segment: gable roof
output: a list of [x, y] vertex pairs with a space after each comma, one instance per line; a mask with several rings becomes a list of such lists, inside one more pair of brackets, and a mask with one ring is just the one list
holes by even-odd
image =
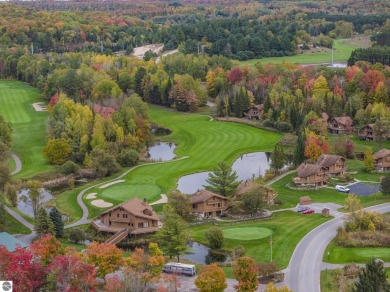
[[329, 167], [327, 166], [333, 165], [338, 161], [341, 159], [345, 159], [344, 157], [336, 155], [323, 154], [318, 157], [316, 164], [320, 165], [324, 167]]
[[204, 189], [202, 189], [191, 195], [190, 199], [192, 204], [203, 202], [213, 197], [215, 197], [228, 200], [227, 199], [227, 198], [223, 196]]
[[[123, 209], [137, 217], [139, 217], [147, 219], [151, 219], [159, 221], [160, 219], [151, 206], [144, 201], [136, 197], [125, 202], [120, 205], [114, 207], [102, 213], [101, 215], [108, 213], [115, 209], [119, 208], [123, 208]], [[146, 210], [152, 215], [145, 214], [144, 212]]]
[[370, 128], [374, 128], [375, 124], [373, 123], [369, 124], [367, 124], [362, 127], [361, 129], [368, 127]]
[[386, 148], [382, 149], [375, 153], [373, 155], [374, 158], [377, 159], [383, 158], [390, 155], [390, 150], [388, 149], [384, 149]]
[[18, 245], [23, 248], [26, 248], [28, 245], [25, 243], [19, 240], [12, 235], [6, 232], [0, 232], [0, 245], [4, 245], [7, 249], [10, 252], [14, 252], [16, 249], [17, 245]]
[[317, 164], [313, 164], [303, 163], [297, 168], [297, 173], [299, 177], [307, 177], [311, 175], [315, 174], [322, 169], [322, 166]]
[[350, 117], [346, 116], [342, 116], [344, 117], [335, 117], [331, 120], [335, 119], [333, 120], [336, 120], [337, 123], [345, 126], [348, 123], [346, 122], [350, 122], [350, 124], [351, 126], [353, 121]]

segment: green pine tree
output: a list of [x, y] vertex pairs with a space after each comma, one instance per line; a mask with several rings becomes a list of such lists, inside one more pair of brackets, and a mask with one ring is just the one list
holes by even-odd
[[53, 207], [50, 212], [49, 215], [50, 218], [54, 226], [55, 231], [55, 235], [58, 239], [59, 238], [63, 236], [64, 227], [64, 224], [61, 213], [59, 211], [56, 207]]
[[282, 146], [276, 144], [274, 148], [274, 152], [272, 153], [270, 166], [273, 171], [277, 173], [284, 167], [286, 159], [286, 155], [285, 154]]
[[222, 161], [213, 170], [209, 175], [207, 180], [206, 180], [209, 185], [203, 187], [206, 189], [224, 196], [227, 196], [232, 194], [236, 191], [238, 186], [242, 182], [237, 180], [238, 177], [236, 171], [233, 171], [229, 164], [223, 161]]
[[304, 155], [305, 147], [305, 138], [300, 132], [298, 135], [297, 144], [294, 150], [294, 154], [293, 161], [294, 159], [294, 164], [297, 165], [301, 164], [305, 159]]
[[372, 259], [363, 269], [360, 273], [357, 281], [353, 290], [355, 292], [390, 292], [390, 285], [387, 281], [387, 276], [382, 261], [377, 259]]
[[36, 215], [35, 220], [35, 231], [37, 234], [38, 238], [42, 237], [46, 234], [55, 234], [54, 226], [48, 215], [46, 211], [43, 207], [40, 207]]

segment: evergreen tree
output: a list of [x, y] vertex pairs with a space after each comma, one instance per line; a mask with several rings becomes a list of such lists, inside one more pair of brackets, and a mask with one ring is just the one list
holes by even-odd
[[390, 195], [390, 176], [388, 173], [381, 181], [381, 185], [382, 193], [385, 195]]
[[303, 162], [305, 158], [304, 154], [305, 150], [305, 140], [304, 136], [300, 133], [298, 135], [297, 144], [294, 150], [294, 155], [293, 160], [295, 165], [298, 165], [302, 163]]
[[40, 207], [36, 215], [35, 220], [35, 228], [34, 228], [37, 234], [38, 238], [42, 237], [46, 234], [53, 234], [53, 236], [55, 232], [53, 223], [50, 219], [46, 211], [43, 207]]
[[53, 207], [50, 212], [49, 215], [50, 218], [54, 226], [55, 231], [55, 235], [58, 239], [59, 238], [63, 236], [64, 227], [64, 224], [61, 213], [59, 211], [56, 207]]
[[286, 156], [281, 145], [276, 144], [274, 148], [274, 152], [272, 154], [271, 158], [271, 162], [270, 166], [271, 168], [274, 172], [278, 172], [284, 167], [286, 159]]
[[363, 269], [360, 273], [357, 281], [353, 290], [355, 292], [390, 292], [390, 285], [387, 281], [386, 271], [385, 270], [382, 261], [377, 259], [372, 259]]
[[159, 241], [159, 245], [164, 252], [164, 254], [171, 256], [169, 257], [177, 256], [177, 261], [180, 262], [180, 255], [186, 254], [188, 250], [187, 244], [190, 240], [190, 232], [187, 224], [179, 215], [175, 213], [172, 207], [167, 204], [164, 208], [164, 212], [165, 218], [163, 222], [163, 226], [157, 234], [157, 238]]
[[6, 210], [5, 209], [4, 204], [0, 199], [0, 232], [5, 231], [6, 214]]
[[133, 87], [136, 93], [140, 95], [141, 96], [143, 96], [143, 80], [146, 74], [146, 72], [145, 68], [141, 67], [140, 66], [135, 74], [134, 79], [134, 83]]
[[223, 161], [218, 164], [218, 167], [215, 167], [206, 180], [209, 185], [203, 187], [206, 189], [224, 196], [232, 195], [236, 190], [241, 181], [237, 181], [238, 177], [236, 171], [233, 171], [231, 167], [225, 162]]

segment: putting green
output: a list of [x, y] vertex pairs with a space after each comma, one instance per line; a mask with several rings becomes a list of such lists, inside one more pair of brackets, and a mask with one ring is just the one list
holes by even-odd
[[224, 229], [223, 231], [224, 237], [229, 239], [245, 241], [250, 240], [261, 239], [267, 237], [268, 237], [272, 234], [272, 230], [268, 228], [260, 227], [234, 227], [236, 228], [232, 228]]
[[114, 185], [109, 187], [103, 191], [99, 197], [101, 198], [105, 198], [116, 201], [123, 201], [123, 199], [128, 200], [134, 197], [150, 199], [157, 196], [161, 193], [161, 189], [155, 185], [139, 184], [132, 185]]

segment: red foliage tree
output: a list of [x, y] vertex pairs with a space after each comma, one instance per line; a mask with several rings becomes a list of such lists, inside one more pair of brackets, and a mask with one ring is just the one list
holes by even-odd
[[6, 277], [5, 275], [9, 265], [11, 258], [11, 254], [4, 245], [0, 245], [0, 279], [6, 279]]
[[230, 83], [234, 84], [238, 83], [242, 80], [243, 76], [243, 72], [239, 67], [235, 67], [227, 73], [227, 79], [228, 79]]
[[17, 247], [14, 253], [10, 254], [10, 258], [8, 267], [6, 273], [5, 279], [13, 281], [14, 291], [37, 291], [45, 282], [45, 269], [39, 261], [35, 259], [33, 253], [29, 250], [24, 249], [20, 247]]
[[96, 271], [94, 267], [86, 263], [74, 255], [59, 255], [54, 259], [52, 263], [49, 267], [51, 274], [54, 278], [57, 291], [94, 291], [98, 284], [96, 280]]

